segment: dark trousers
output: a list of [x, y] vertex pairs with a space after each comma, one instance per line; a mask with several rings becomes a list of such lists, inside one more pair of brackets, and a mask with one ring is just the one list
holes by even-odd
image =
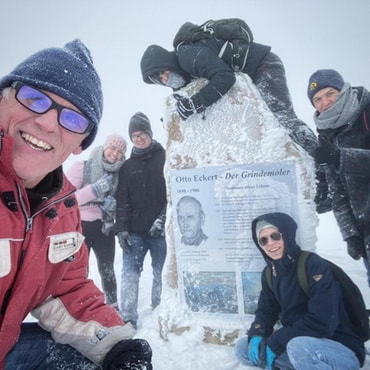
[[37, 323], [23, 323], [21, 327], [21, 333], [18, 341], [6, 357], [5, 364], [5, 370], [95, 370], [101, 368], [94, 364], [86, 358], [79, 352], [70, 346], [62, 344], [56, 343], [48, 332], [39, 327]]
[[112, 233], [107, 236], [103, 234], [101, 230], [102, 226], [102, 220], [90, 221], [82, 221], [83, 235], [85, 236], [85, 240], [89, 253], [93, 249], [97, 260], [97, 265], [101, 280], [103, 292], [105, 293], [107, 304], [117, 304], [117, 284], [114, 270], [115, 248], [115, 235]]

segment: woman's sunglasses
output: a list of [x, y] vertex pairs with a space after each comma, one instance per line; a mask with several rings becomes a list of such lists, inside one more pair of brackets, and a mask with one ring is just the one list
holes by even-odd
[[266, 246], [268, 243], [270, 238], [274, 241], [278, 241], [282, 239], [282, 235], [281, 233], [276, 231], [276, 232], [271, 233], [270, 236], [264, 236], [259, 239], [258, 242], [260, 246]]
[[79, 134], [84, 134], [91, 131], [94, 125], [93, 123], [88, 120], [85, 116], [76, 111], [58, 104], [42, 91], [18, 81], [13, 83], [12, 86], [16, 91], [15, 98], [19, 103], [34, 113], [43, 114], [52, 109], [56, 109], [58, 113], [58, 122], [60, 126], [71, 132]]

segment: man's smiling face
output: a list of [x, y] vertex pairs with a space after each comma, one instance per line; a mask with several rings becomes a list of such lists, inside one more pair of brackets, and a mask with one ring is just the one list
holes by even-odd
[[[50, 172], [57, 168], [68, 158], [70, 154], [77, 154], [81, 153], [82, 149], [80, 145], [82, 141], [87, 135], [73, 133], [65, 129], [58, 124], [58, 113], [54, 108], [43, 114], [34, 113], [17, 102], [15, 98], [15, 90], [12, 88], [8, 95], [0, 98], [0, 126], [14, 139], [13, 156], [13, 167], [17, 175], [22, 181], [26, 188], [33, 188]], [[64, 99], [50, 92], [43, 91], [50, 97], [58, 103], [64, 106], [77, 110], [75, 106]]]
[[[285, 248], [285, 244], [284, 240], [282, 236], [276, 228], [268, 227], [269, 228], [262, 229], [259, 234], [259, 239], [260, 241], [264, 239], [267, 241], [267, 244], [263, 245], [259, 243], [262, 249], [266, 254], [269, 257], [274, 260], [279, 260], [284, 256]], [[279, 239], [275, 238], [274, 239], [274, 235], [278, 235]]]

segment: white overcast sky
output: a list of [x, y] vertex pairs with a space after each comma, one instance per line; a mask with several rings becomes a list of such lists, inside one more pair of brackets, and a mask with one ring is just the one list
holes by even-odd
[[144, 84], [140, 71], [140, 59], [147, 46], [155, 42], [171, 50], [173, 36], [181, 24], [186, 21], [200, 23], [211, 18], [241, 17], [248, 22], [254, 34], [255, 41], [272, 46], [272, 51], [278, 54], [284, 62], [290, 90], [297, 114], [313, 128], [312, 116], [313, 110], [305, 94], [309, 76], [318, 68], [333, 68], [338, 70], [349, 83], [370, 88], [370, 51], [368, 39], [370, 35], [370, 0], [364, 0], [156, 0], [63, 0], [1, 0], [0, 5], [0, 22], [3, 35], [0, 40], [1, 59], [0, 76], [4, 75], [27, 56], [45, 47], [61, 46], [78, 36], [91, 50], [96, 67], [102, 79], [105, 99], [104, 114], [96, 144], [100, 144], [109, 133], [118, 132], [127, 137], [127, 125], [130, 118], [136, 111], [143, 111], [151, 119], [155, 137], [165, 145], [165, 135], [160, 119], [165, 108], [165, 98], [172, 92], [168, 88]]

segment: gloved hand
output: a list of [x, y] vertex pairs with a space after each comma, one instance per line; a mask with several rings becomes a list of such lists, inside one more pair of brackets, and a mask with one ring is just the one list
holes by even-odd
[[117, 232], [117, 236], [119, 241], [120, 246], [123, 250], [125, 252], [129, 252], [132, 245], [129, 234], [130, 233], [126, 231], [122, 231], [118, 233]]
[[111, 195], [108, 195], [108, 196], [104, 198], [103, 202], [100, 206], [100, 207], [104, 212], [109, 213], [113, 213], [116, 211], [116, 207], [117, 203], [115, 198]]
[[261, 366], [259, 367], [264, 367], [265, 359], [265, 341], [263, 337], [259, 336], [253, 336], [249, 342], [248, 346], [247, 355], [250, 362], [254, 365]]
[[105, 193], [113, 189], [112, 175], [106, 174], [104, 174], [101, 178], [96, 181], [92, 186], [93, 191], [97, 198], [98, 197], [99, 197]]
[[199, 113], [204, 111], [206, 109], [205, 108], [201, 103], [199, 99], [196, 95], [190, 98], [185, 97], [178, 94], [173, 95], [176, 100], [177, 100], [176, 104], [176, 108], [179, 115], [180, 115], [181, 119], [185, 120], [195, 113]]
[[130, 339], [126, 340], [123, 340], [114, 345], [110, 351], [106, 355], [102, 364], [102, 370], [129, 370], [136, 369], [138, 370], [143, 369], [148, 370], [152, 370], [152, 365], [151, 361], [152, 357], [152, 352], [151, 348], [149, 344], [146, 340], [142, 339]]
[[365, 255], [365, 248], [363, 240], [359, 237], [355, 236], [349, 237], [351, 238], [346, 239], [347, 245], [347, 252], [353, 259], [358, 260]]
[[156, 220], [153, 223], [148, 233], [153, 238], [165, 237], [165, 221], [166, 217], [165, 214], [160, 214]]
[[339, 168], [340, 164], [340, 149], [336, 146], [332, 144], [328, 143], [322, 146], [318, 146], [315, 151], [315, 159], [316, 163], [320, 165], [323, 164], [333, 165], [335, 168]]
[[332, 210], [332, 198], [328, 186], [324, 169], [321, 167], [316, 168], [316, 194], [314, 200], [316, 207], [316, 213], [321, 214], [328, 212]]
[[271, 350], [269, 346], [266, 346], [266, 364], [267, 370], [273, 370], [273, 364], [276, 357], [276, 354]]

